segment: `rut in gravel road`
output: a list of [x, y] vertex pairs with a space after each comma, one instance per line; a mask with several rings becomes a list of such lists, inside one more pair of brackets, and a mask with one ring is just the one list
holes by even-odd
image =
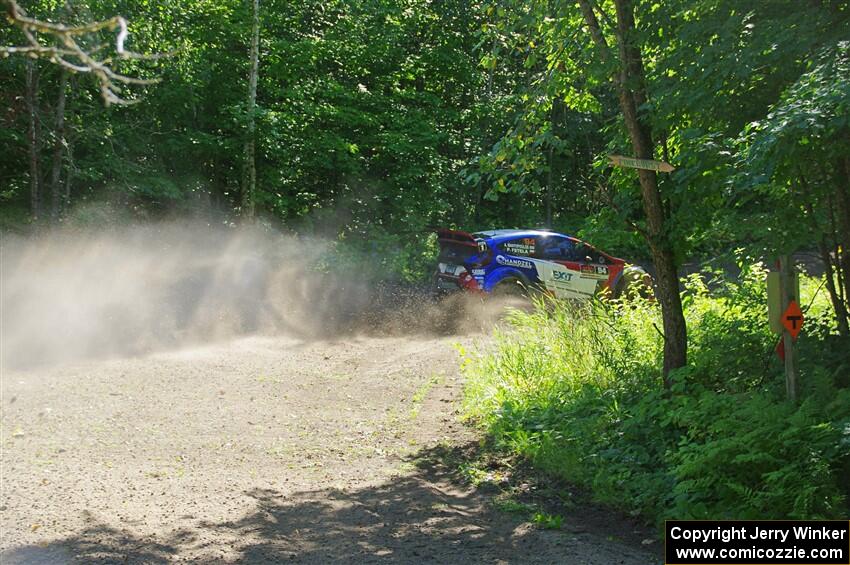
[[225, 343], [134, 358], [78, 362], [54, 368], [4, 370], [2, 377], [2, 510], [1, 563], [125, 562], [146, 563], [191, 560], [206, 562], [434, 562], [651, 563], [658, 560], [628, 534], [629, 525], [591, 526], [581, 508], [567, 513], [562, 530], [538, 530], [522, 518], [496, 509], [492, 497], [463, 483], [436, 454], [476, 441], [475, 432], [460, 422], [458, 411], [462, 385], [456, 344], [485, 338], [408, 336], [309, 342], [279, 337], [247, 337]]

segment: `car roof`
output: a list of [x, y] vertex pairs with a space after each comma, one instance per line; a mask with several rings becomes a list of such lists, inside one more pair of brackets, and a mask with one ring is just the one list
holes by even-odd
[[541, 230], [517, 229], [498, 229], [496, 230], [489, 230], [476, 232], [473, 237], [484, 238], [491, 238], [498, 241], [504, 240], [517, 237], [525, 237], [542, 236], [555, 235], [565, 237], [565, 235], [556, 232]]
[[[470, 235], [477, 239], [492, 239], [493, 244], [498, 245], [505, 241], [520, 237], [550, 236], [551, 235], [569, 238], [573, 240], [578, 241], [575, 237], [561, 233], [547, 230], [536, 229], [498, 229], [496, 230], [489, 230], [479, 231]], [[582, 242], [599, 252], [602, 253], [614, 261], [625, 262], [624, 260], [600, 250], [592, 245]]]

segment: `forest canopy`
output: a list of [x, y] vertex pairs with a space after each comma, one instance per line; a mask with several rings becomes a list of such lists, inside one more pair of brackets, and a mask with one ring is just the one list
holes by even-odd
[[[250, 203], [265, 222], [378, 247], [411, 247], [393, 268], [415, 274], [422, 238], [397, 235], [427, 233], [429, 226], [492, 227], [550, 227], [583, 236], [601, 247], [636, 261], [653, 257], [642, 233], [648, 228], [637, 171], [609, 166], [608, 154], [636, 155], [618, 97], [620, 44], [640, 55], [636, 117], [653, 143], [645, 150], [677, 167], [672, 174], [657, 175], [665, 244], [674, 263], [720, 254], [740, 246], [768, 256], [803, 248], [833, 253], [848, 239], [848, 125], [850, 9], [840, 1], [600, 2], [414, 0], [266, 1], [257, 4], [258, 43], [255, 104], [249, 101], [253, 8], [251, 2], [178, 0], [126, 2], [83, 0], [70, 2], [38, 1], [25, 4], [28, 17], [71, 27], [122, 17], [128, 32], [123, 48], [144, 57], [116, 57], [114, 27], [76, 36], [81, 47], [104, 58], [115, 73], [135, 79], [119, 93], [136, 104], [105, 106], [98, 77], [19, 52], [0, 60], [5, 110], [0, 118], [0, 195], [2, 228], [23, 231], [40, 224], [70, 221], [103, 221], [102, 208], [141, 219], [188, 213], [227, 222], [244, 212], [246, 142], [255, 143], [256, 180]], [[0, 26], [0, 46], [26, 46], [28, 32], [15, 24]], [[634, 27], [623, 37], [616, 10], [627, 7]]]

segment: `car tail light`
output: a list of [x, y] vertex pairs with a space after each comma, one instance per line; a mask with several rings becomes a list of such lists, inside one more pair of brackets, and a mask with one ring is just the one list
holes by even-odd
[[458, 285], [462, 288], [466, 290], [480, 290], [480, 286], [474, 277], [467, 272], [462, 273], [458, 280]]

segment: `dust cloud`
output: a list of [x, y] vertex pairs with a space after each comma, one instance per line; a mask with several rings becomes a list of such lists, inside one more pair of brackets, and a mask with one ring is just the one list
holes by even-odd
[[114, 228], [98, 231], [58, 230], [28, 238], [5, 235], [0, 246], [0, 367], [18, 369], [83, 359], [145, 354], [149, 352], [223, 340], [249, 334], [286, 335], [305, 340], [337, 339], [355, 335], [444, 334], [485, 330], [499, 317], [499, 308], [468, 295], [436, 299], [425, 289], [405, 285], [374, 282], [375, 264], [359, 266], [340, 267], [329, 243], [291, 236], [261, 228], [237, 228], [175, 223]]

